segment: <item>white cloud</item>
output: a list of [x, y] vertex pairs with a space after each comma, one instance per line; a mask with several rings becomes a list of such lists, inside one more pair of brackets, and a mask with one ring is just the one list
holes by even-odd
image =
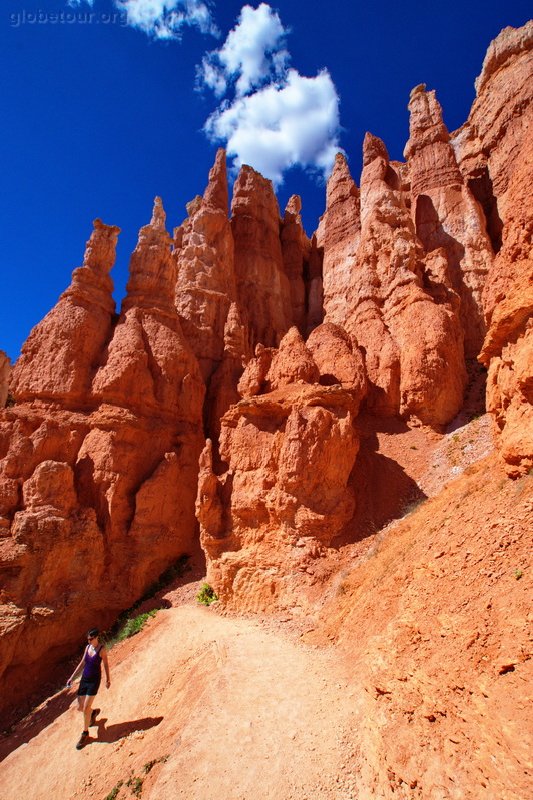
[[208, 118], [205, 128], [208, 135], [213, 141], [225, 141], [228, 155], [234, 158], [234, 165], [237, 169], [243, 164], [249, 164], [278, 185], [283, 182], [283, 171], [295, 166], [318, 169], [327, 176], [331, 170], [338, 148], [339, 115], [336, 89], [326, 69], [313, 78], [302, 77], [296, 70], [292, 69], [287, 72], [285, 85], [281, 86], [271, 84], [245, 97], [237, 98], [230, 104], [224, 104]]
[[[202, 33], [218, 36], [219, 32], [213, 20], [209, 6], [211, 0], [114, 0], [115, 7], [126, 15], [127, 24], [140, 30], [156, 39], [180, 39], [183, 26], [198, 28]], [[85, 2], [92, 7], [95, 0], [68, 0], [68, 4], [76, 7]]]
[[256, 10], [247, 4], [241, 10], [237, 25], [230, 31], [224, 44], [220, 49], [207, 54], [204, 58], [200, 70], [200, 77], [219, 96], [226, 88], [229, 82], [236, 79], [235, 88], [237, 96], [242, 96], [273, 78], [280, 78], [286, 70], [290, 56], [282, 46], [287, 32], [284, 28], [278, 15], [266, 3], [261, 3]]
[[128, 25], [139, 29], [148, 35], [158, 39], [179, 39], [184, 26], [195, 27], [205, 34], [218, 35], [208, 3], [201, 0], [114, 0], [116, 8], [126, 13]]
[[[219, 98], [226, 97], [208, 119], [204, 129], [211, 141], [224, 142], [235, 169], [247, 163], [278, 185], [282, 183], [284, 171], [294, 166], [318, 170], [327, 176], [331, 170], [338, 149], [339, 124], [339, 99], [329, 72], [323, 69], [314, 77], [305, 77], [289, 66], [290, 56], [285, 47], [285, 39], [288, 31], [283, 27], [279, 15], [263, 2], [256, 10], [247, 5], [242, 8], [237, 24], [220, 49], [207, 54], [198, 68], [198, 79]], [[227, 96], [233, 92], [233, 99]]]

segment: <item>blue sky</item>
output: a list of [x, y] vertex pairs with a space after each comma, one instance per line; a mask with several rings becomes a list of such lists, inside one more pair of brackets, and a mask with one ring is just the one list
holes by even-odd
[[0, 106], [3, 110], [1, 219], [2, 273], [0, 347], [14, 360], [25, 338], [70, 282], [71, 271], [79, 265], [95, 216], [122, 228], [113, 276], [117, 301], [123, 296], [129, 258], [139, 228], [149, 220], [154, 195], [162, 195], [169, 231], [185, 218], [185, 204], [203, 189], [218, 146], [228, 141], [234, 162], [246, 161], [275, 179], [282, 211], [291, 193], [302, 194], [304, 225], [311, 234], [325, 206], [324, 176], [337, 146], [347, 153], [354, 178], [360, 178], [362, 140], [367, 129], [384, 139], [392, 158], [400, 159], [408, 134], [407, 102], [411, 88], [422, 81], [436, 90], [450, 131], [464, 123], [474, 97], [473, 85], [489, 43], [505, 25], [521, 26], [530, 16], [530, 2], [493, 0], [439, 3], [338, 0], [282, 0], [274, 4], [189, 0], [70, 0], [4, 0], [0, 13]]

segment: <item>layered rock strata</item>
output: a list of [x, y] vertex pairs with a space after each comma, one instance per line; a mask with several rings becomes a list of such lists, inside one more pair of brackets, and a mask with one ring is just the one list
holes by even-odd
[[2, 577], [0, 628], [0, 672], [4, 689], [2, 706], [26, 696], [45, 668], [71, 649], [87, 626], [107, 627], [121, 609], [128, 607], [164, 569], [180, 555], [193, 549], [196, 541], [194, 509], [199, 457], [203, 443], [202, 426], [203, 383], [197, 361], [184, 339], [174, 304], [175, 270], [161, 202], [156, 200], [152, 222], [143, 228], [131, 260], [128, 290], [119, 319], [115, 321], [109, 272], [113, 262], [118, 229], [96, 221], [81, 268], [74, 271], [72, 283], [53, 310], [31, 334], [13, 371], [12, 390], [16, 405], [4, 411], [0, 423], [0, 570]]

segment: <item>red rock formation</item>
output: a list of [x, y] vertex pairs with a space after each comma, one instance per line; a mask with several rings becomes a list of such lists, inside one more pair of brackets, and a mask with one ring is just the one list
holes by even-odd
[[306, 572], [309, 563], [323, 553], [353, 515], [355, 500], [348, 481], [358, 449], [358, 441], [352, 422], [361, 398], [340, 386], [322, 386], [318, 383], [319, 371], [296, 328], [292, 328], [283, 339], [279, 351], [259, 347], [257, 355], [248, 365], [238, 388], [246, 396], [228, 411], [221, 421], [220, 456], [226, 470], [217, 477], [213, 468], [212, 447], [209, 441], [201, 459], [197, 511], [201, 527], [201, 542], [208, 559], [208, 579], [224, 602], [248, 608], [267, 609], [274, 602], [279, 605], [294, 605], [298, 592], [310, 587], [312, 580]]
[[225, 150], [219, 150], [204, 195], [188, 205], [189, 216], [175, 233], [176, 245], [174, 256], [177, 262], [176, 306], [182, 322], [183, 331], [199, 362], [206, 383], [222, 360], [224, 349], [224, 331], [231, 303], [236, 301], [236, 286], [234, 270], [234, 245], [228, 214], [228, 194]]
[[234, 186], [231, 223], [235, 248], [234, 252], [238, 302], [242, 321], [248, 331], [250, 349], [254, 349], [257, 342], [268, 346], [277, 346], [292, 323], [292, 312], [290, 284], [284, 269], [280, 237], [280, 218], [278, 205], [271, 182], [249, 167], [243, 165]]
[[[533, 95], [533, 22], [518, 31], [506, 28], [490, 46], [481, 75], [476, 84], [478, 92], [469, 122], [482, 142], [491, 137], [492, 148], [486, 164], [487, 173], [492, 184], [503, 192], [497, 197], [497, 210], [503, 221], [502, 245], [488, 278], [484, 294], [485, 309], [489, 329], [479, 358], [489, 369], [487, 388], [487, 406], [493, 415], [500, 435], [501, 452], [509, 474], [515, 477], [531, 469], [533, 462], [533, 217], [531, 210], [531, 188], [533, 180], [533, 145], [527, 127], [533, 120], [531, 99]], [[489, 113], [489, 98], [499, 99], [499, 119], [508, 121], [507, 125], [499, 124], [495, 132], [490, 132], [480, 114], [484, 108]], [[509, 85], [515, 90], [510, 93], [502, 90]], [[499, 139], [492, 141], [497, 132]]]
[[467, 122], [451, 136], [459, 165], [468, 185], [484, 208], [488, 223], [488, 228], [496, 252], [500, 249], [503, 223], [507, 216], [509, 207], [508, 194], [510, 179], [519, 160], [522, 144], [530, 132], [531, 104], [531, 88], [533, 76], [533, 61], [531, 55], [533, 32], [533, 21], [520, 28], [505, 28], [489, 46], [480, 75], [476, 81], [476, 96]]
[[356, 414], [361, 402], [367, 394], [368, 384], [363, 354], [350, 337], [341, 327], [328, 323], [324, 323], [315, 329], [308, 338], [306, 346], [318, 368], [320, 376], [319, 381], [322, 385], [330, 385], [339, 384], [345, 389], [351, 392], [354, 400]]
[[460, 315], [465, 337], [465, 354], [467, 358], [476, 357], [481, 347], [485, 331], [481, 297], [485, 279], [493, 259], [492, 247], [487, 234], [484, 213], [461, 176], [447, 129], [442, 120], [442, 111], [434, 92], [426, 92], [422, 85], [412, 91], [409, 104], [410, 118], [410, 137], [405, 149], [411, 184], [411, 201], [417, 234], [427, 254], [438, 248], [443, 248], [447, 256], [449, 273], [453, 288], [461, 298]]
[[306, 287], [307, 303], [307, 324], [306, 333], [308, 334], [315, 328], [322, 323], [324, 317], [323, 300], [323, 248], [318, 245], [316, 235], [313, 235], [311, 242], [311, 247], [309, 255], [308, 276]]
[[326, 210], [321, 220], [317, 235], [318, 246], [324, 248], [323, 265], [323, 308], [327, 321], [343, 326], [350, 313], [351, 309], [349, 296], [351, 288], [360, 238], [360, 202], [359, 191], [352, 178], [344, 155], [337, 153], [334, 168], [327, 185]]
[[[383, 141], [367, 134], [360, 191], [351, 177], [345, 158], [339, 154], [327, 191], [327, 209], [311, 242], [301, 226], [299, 198], [292, 197], [282, 221], [271, 183], [246, 166], [235, 182], [230, 222], [224, 153], [219, 151], [205, 193], [188, 205], [188, 219], [175, 232], [173, 252], [161, 202], [157, 199], [151, 223], [141, 229], [120, 318], [115, 318], [110, 275], [119, 230], [96, 221], [83, 262], [56, 306], [32, 332], [13, 371], [11, 389], [16, 403], [0, 414], [0, 673], [5, 696], [16, 702], [54, 660], [69, 652], [84, 626], [110, 623], [172, 560], [195, 545], [194, 499], [211, 581], [224, 603], [245, 609], [299, 604], [299, 592], [311, 592], [316, 576], [310, 563], [353, 532], [356, 498], [367, 462], [358, 455], [359, 439], [353, 423], [363, 402], [367, 413], [419, 420], [436, 427], [447, 423], [460, 409], [466, 377], [464, 354], [477, 354], [486, 321], [488, 330], [480, 357], [489, 368], [488, 403], [501, 433], [502, 454], [513, 476], [533, 466], [532, 368], [531, 143], [525, 134], [530, 118], [532, 24], [517, 32], [507, 28], [489, 50], [468, 124], [450, 138], [434, 95], [419, 87], [412, 93], [408, 165], [390, 161]], [[384, 491], [367, 469], [365, 492]], [[202, 419], [211, 437], [201, 455], [198, 485], [198, 458], [204, 444]], [[480, 317], [482, 289], [485, 320]]]
[[[390, 164], [385, 146], [379, 139], [367, 134], [364, 147], [364, 164], [361, 182], [361, 230], [356, 267], [351, 272], [351, 284], [348, 291], [350, 312], [344, 323], [345, 328], [363, 349], [370, 383], [369, 407], [379, 414], [413, 416], [428, 424], [441, 425], [450, 420], [460, 408], [466, 377], [464, 362], [462, 331], [455, 311], [457, 302], [435, 302], [434, 289], [428, 292], [431, 276], [435, 281], [435, 274], [426, 275], [423, 249], [415, 235], [412, 222], [400, 190], [401, 180]], [[326, 237], [324, 244], [327, 259], [328, 242]]]
[[0, 351], [0, 409], [4, 407], [6, 403], [8, 395], [8, 388], [11, 371], [10, 361], [7, 355], [2, 351]]
[[13, 369], [11, 388], [17, 402], [36, 399], [56, 401], [69, 408], [84, 407], [89, 401], [90, 385], [94, 369], [110, 334], [115, 305], [112, 296], [113, 284], [108, 274], [115, 260], [115, 248], [120, 229], [114, 226], [107, 226], [97, 219], [86, 248], [83, 265], [74, 271], [71, 284], [60, 298], [58, 303], [32, 331], [22, 348], [21, 354]]
[[246, 331], [240, 320], [240, 315], [236, 303], [231, 303], [224, 331], [224, 353], [220, 364], [210, 380], [207, 401], [207, 412], [205, 416], [207, 420], [207, 429], [211, 437], [217, 442], [220, 431], [220, 421], [230, 406], [238, 402], [240, 398], [237, 388], [240, 379], [242, 375], [245, 361], [250, 357], [248, 349]]
[[452, 137], [460, 168], [468, 185], [483, 206], [488, 222], [488, 230], [497, 254], [486, 281], [483, 300], [488, 332], [479, 358], [489, 369], [487, 388], [487, 406], [492, 413], [500, 434], [501, 452], [510, 474], [517, 475], [529, 469], [533, 462], [533, 424], [532, 417], [530, 320], [533, 308], [531, 289], [533, 277], [531, 255], [532, 243], [531, 186], [532, 178], [531, 145], [533, 66], [533, 21], [519, 29], [505, 28], [490, 45], [480, 75], [476, 81], [476, 96], [468, 120]]
[[353, 514], [354, 499], [347, 483], [359, 445], [352, 424], [351, 396], [339, 387], [322, 387], [318, 385], [293, 384], [275, 392], [246, 399], [230, 409], [223, 419], [220, 440], [221, 458], [228, 468], [219, 478], [214, 475], [208, 449], [204, 451], [199, 482], [198, 515], [201, 525], [201, 542], [208, 559], [208, 579], [224, 602], [242, 608], [269, 609], [273, 604], [293, 606], [302, 588], [312, 582], [305, 572], [309, 562], [321, 555]]
[[118, 230], [97, 222], [87, 248], [83, 267], [74, 271], [72, 285], [61, 297], [58, 304], [32, 333], [13, 372], [14, 407], [5, 410], [0, 420], [0, 570], [3, 576], [0, 622], [0, 672], [4, 688], [3, 706], [27, 695], [45, 668], [70, 650], [86, 626], [111, 623], [119, 610], [127, 607], [172, 561], [195, 546], [194, 503], [200, 454], [203, 443], [201, 422], [204, 386], [196, 360], [184, 339], [174, 304], [175, 269], [161, 203], [157, 199], [151, 224], [142, 229], [131, 262], [128, 293], [116, 326], [112, 324], [111, 282], [107, 273], [112, 263]]
[[305, 335], [307, 326], [305, 273], [308, 272], [311, 249], [311, 242], [304, 231], [300, 214], [301, 208], [301, 198], [294, 194], [290, 199], [286, 207], [281, 232], [281, 240], [284, 268], [289, 280], [292, 311], [291, 319], [302, 335]]

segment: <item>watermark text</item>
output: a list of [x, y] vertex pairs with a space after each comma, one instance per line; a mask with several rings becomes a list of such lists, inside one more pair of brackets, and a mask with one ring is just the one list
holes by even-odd
[[23, 25], [60, 25], [89, 24], [116, 25], [127, 26], [127, 13], [116, 11], [107, 12], [83, 11], [71, 9], [61, 10], [56, 12], [40, 10], [32, 11], [23, 9], [9, 14], [9, 20], [11, 27], [17, 28]]

